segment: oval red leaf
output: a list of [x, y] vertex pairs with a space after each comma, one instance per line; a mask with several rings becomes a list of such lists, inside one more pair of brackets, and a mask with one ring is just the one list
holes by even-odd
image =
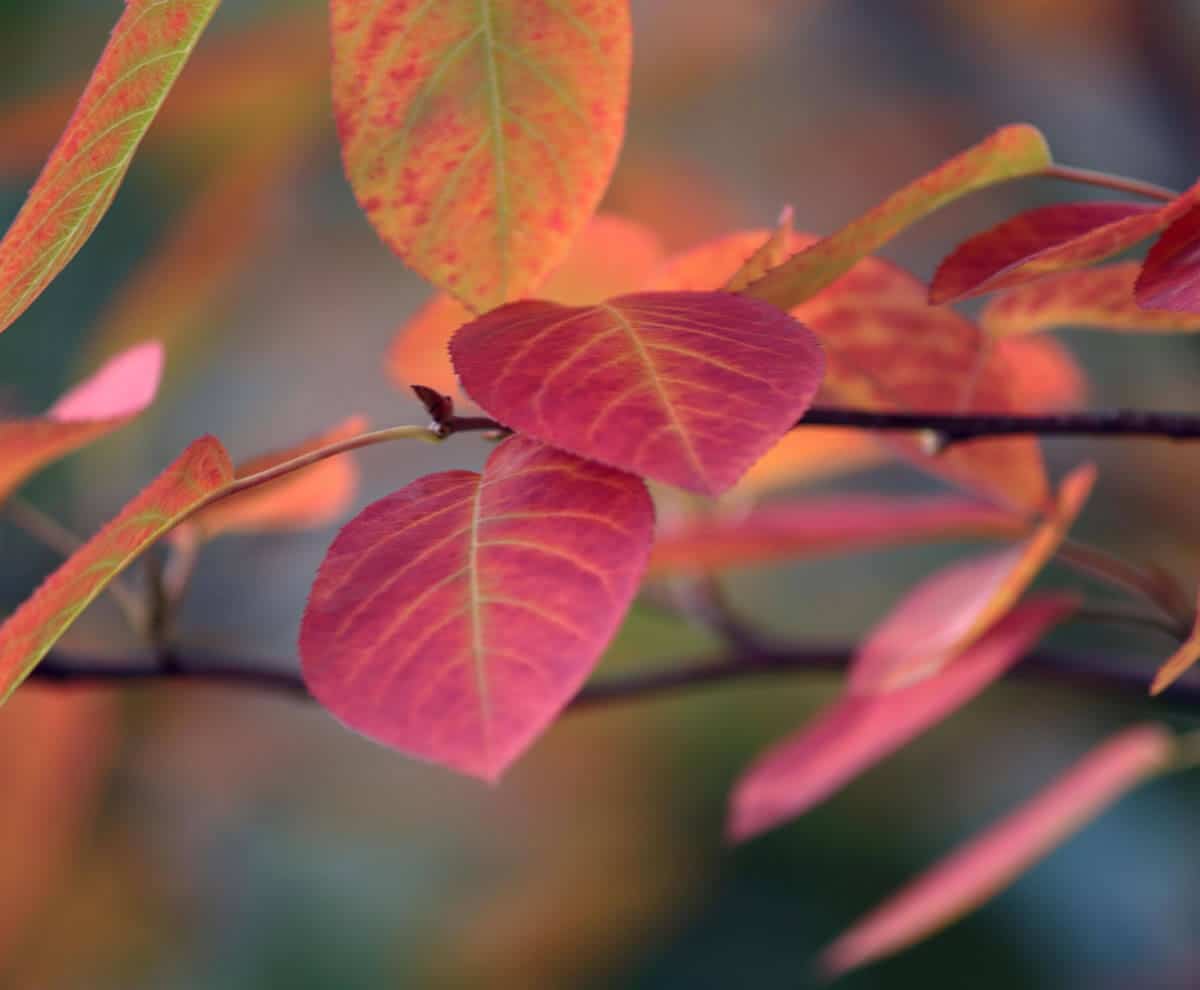
[[504, 306], [461, 328], [451, 342], [451, 357], [464, 388], [483, 409], [503, 423], [560, 448], [653, 479], [704, 494], [719, 494], [733, 485], [804, 413], [816, 392], [824, 366], [820, 348], [810, 331], [768, 303], [720, 292], [652, 292], [617, 297], [597, 306], [573, 308], [533, 299]]
[[653, 530], [653, 506], [643, 483], [638, 479], [518, 436], [506, 440], [492, 455], [482, 475], [458, 470], [428, 476], [369, 506], [340, 532], [321, 567], [302, 623], [300, 647], [305, 679], [316, 698], [351, 728], [410, 755], [492, 781], [535, 739], [579, 688], [620, 623], [644, 570]]
[[1196, 206], [1176, 218], [1149, 251], [1135, 286], [1135, 295], [1139, 305], [1151, 309], [1188, 313], [1200, 313], [1200, 206]]

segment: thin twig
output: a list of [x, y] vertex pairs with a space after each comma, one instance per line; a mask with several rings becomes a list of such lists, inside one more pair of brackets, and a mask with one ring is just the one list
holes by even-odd
[[1181, 194], [1170, 189], [1145, 181], [1090, 169], [1055, 164], [1048, 167], [1040, 174], [1045, 177], [1103, 188], [1170, 203]]

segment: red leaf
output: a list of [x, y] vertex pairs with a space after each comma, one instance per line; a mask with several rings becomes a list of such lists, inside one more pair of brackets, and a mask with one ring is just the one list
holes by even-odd
[[381, 236], [410, 266], [474, 310], [485, 310], [529, 293], [562, 258], [604, 193], [623, 135], [629, 78], [631, 40], [627, 0], [560, 0], [552, 4], [522, 0], [473, 4], [379, 4], [369, 0], [332, 0], [334, 103], [346, 170], [358, 200]]
[[1014, 879], [1129, 790], [1167, 765], [1176, 749], [1173, 738], [1159, 725], [1139, 725], [1121, 732], [1098, 746], [1024, 805], [959, 848], [865, 916], [834, 941], [821, 956], [822, 968], [832, 976], [880, 959], [925, 938], [969, 912], [1009, 885]]
[[954, 496], [908, 497], [842, 494], [760, 506], [740, 515], [687, 518], [659, 533], [649, 562], [651, 574], [700, 573], [759, 564], [768, 561], [816, 556], [929, 539], [1019, 535], [1026, 524], [1021, 518], [986, 504]]
[[1135, 296], [1139, 305], [1146, 308], [1195, 314], [1200, 311], [1200, 207], [1195, 206], [1175, 219], [1149, 251], [1135, 287]]
[[1191, 190], [1170, 203], [1157, 207], [1142, 204], [1119, 202], [1108, 203], [1086, 202], [1054, 205], [1027, 211], [965, 241], [942, 262], [935, 274], [929, 292], [930, 303], [941, 304], [1016, 285], [1057, 271], [1083, 267], [1125, 250], [1166, 227], [1195, 200], [1196, 192]]
[[643, 484], [637, 479], [516, 435], [492, 453], [483, 475], [458, 470], [427, 476], [370, 506], [341, 530], [316, 578], [301, 630], [300, 645], [305, 680], [316, 697], [350, 727], [410, 755], [493, 781], [548, 725], [584, 681], [624, 615], [646, 564], [653, 527], [653, 507]]
[[133, 348], [111, 360], [90, 378], [66, 393], [39, 419], [0, 421], [0, 502], [41, 467], [120, 427], [150, 404], [157, 390], [162, 370], [163, 350], [156, 341]]
[[0, 702], [5, 701], [80, 614], [126, 566], [194, 508], [200, 505], [231, 480], [234, 473], [227, 454], [216, 438], [204, 437], [191, 444], [181, 456], [123, 509], [119, 515], [75, 552], [0, 626]]
[[846, 783], [972, 699], [1015, 664], [1054, 624], [1064, 618], [1074, 605], [1067, 599], [1042, 597], [1020, 605], [1002, 619], [968, 651], [936, 675], [918, 683], [883, 694], [846, 694], [794, 735], [777, 744], [757, 760], [741, 778], [732, 796], [728, 833], [735, 840], [743, 840], [801, 814], [843, 787]]
[[819, 346], [807, 330], [769, 304], [726, 293], [655, 293], [622, 296], [593, 307], [572, 308], [535, 300], [506, 305], [461, 328], [451, 342], [451, 355], [466, 392], [490, 415], [509, 426], [565, 450], [692, 491], [715, 495], [729, 488], [808, 409], [824, 367]]
[[123, 13], [67, 127], [22, 208], [0, 244], [0, 332], [12, 324], [73, 257], [105, 214], [138, 146], [217, 5], [218, 0], [128, 0]]

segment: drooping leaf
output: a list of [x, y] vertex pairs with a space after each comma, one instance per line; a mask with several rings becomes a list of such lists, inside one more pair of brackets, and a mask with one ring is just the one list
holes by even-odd
[[226, 451], [214, 437], [204, 437], [191, 444], [182, 455], [137, 496], [119, 514], [69, 558], [0, 626], [0, 703], [7, 699], [73, 622], [115, 576], [178, 521], [231, 480], [234, 473]]
[[[573, 245], [564, 263], [547, 278], [538, 293], [546, 299], [567, 305], [589, 305], [639, 289], [661, 259], [662, 248], [655, 234], [644, 226], [612, 214], [599, 214], [590, 221]], [[388, 370], [393, 380], [403, 386], [422, 384], [458, 399], [460, 393], [447, 348], [454, 331], [474, 318], [472, 313], [450, 295], [440, 292], [400, 328], [388, 354]]]
[[468, 3], [375, 4], [367, 0], [332, 0], [334, 105], [347, 173], [356, 196], [379, 234], [411, 267], [476, 311], [527, 295], [566, 255], [571, 241], [595, 209], [609, 179], [623, 133], [630, 66], [630, 26], [627, 0], [484, 0]]
[[1090, 465], [1076, 470], [1063, 483], [1054, 509], [1026, 540], [1002, 551], [990, 553], [946, 567], [913, 588], [872, 632], [856, 653], [848, 683], [850, 693], [868, 694], [896, 690], [937, 673], [969, 646], [1018, 600], [1060, 545], [1092, 488], [1096, 472]]
[[[1150, 688], [1150, 693], [1156, 695], [1165, 690], [1200, 660], [1200, 618], [1197, 619], [1190, 634], [1186, 639], [1156, 673]], [[1200, 598], [1198, 598], [1198, 608], [1197, 615], [1200, 616]]]
[[1164, 206], [1122, 202], [1083, 202], [1052, 205], [1027, 211], [963, 242], [938, 267], [929, 290], [930, 303], [942, 304], [1026, 282], [1055, 272], [1083, 267], [1120, 253], [1165, 228], [1194, 202], [1198, 190], [1191, 190]]
[[1104, 266], [1052, 275], [1002, 293], [990, 301], [980, 314], [980, 326], [988, 333], [998, 337], [1009, 337], [1066, 327], [1139, 332], [1200, 332], [1200, 315], [1141, 308], [1135, 299], [1134, 287], [1142, 266], [1137, 262], [1123, 262]]
[[9, 327], [66, 265], [90, 235], [112, 201], [136, 149], [220, 0], [126, 0], [126, 7], [66, 129], [15, 220], [0, 243], [0, 332]]
[[315, 581], [301, 629], [300, 648], [305, 679], [315, 696], [348, 726], [402, 752], [493, 781], [540, 734], [582, 684], [623, 617], [645, 567], [653, 528], [653, 506], [641, 480], [517, 435], [503, 442], [490, 458], [483, 474], [455, 470], [428, 476], [369, 506], [345, 527], [333, 543]]
[[[310, 466], [204, 506], [172, 532], [172, 539], [189, 542], [207, 540], [226, 533], [300, 530], [329, 524], [347, 509], [357, 489], [358, 471], [351, 456], [324, 458]], [[369, 424], [364, 416], [353, 416], [335, 427], [290, 448], [255, 457], [237, 466], [234, 477], [244, 478], [315, 450], [363, 433]]]
[[158, 388], [163, 362], [163, 350], [157, 342], [150, 342], [133, 348], [112, 359], [91, 377], [65, 394], [41, 417], [21, 420], [0, 420], [0, 502], [43, 466], [122, 426], [150, 404]]
[[451, 341], [451, 356], [465, 390], [490, 415], [509, 426], [573, 453], [695, 492], [716, 495], [729, 488], [805, 412], [820, 382], [823, 362], [817, 341], [804, 327], [768, 304], [727, 293], [652, 292], [616, 297], [598, 306], [573, 308], [536, 300], [508, 304], [461, 328]]
[[872, 435], [865, 431], [807, 426], [788, 433], [757, 461], [750, 468], [729, 494], [736, 499], [753, 498], [776, 489], [870, 467], [886, 459], [889, 451]]
[[821, 712], [795, 734], [772, 747], [744, 773], [733, 792], [727, 831], [732, 839], [743, 840], [801, 814], [839, 790], [843, 785], [971, 700], [1016, 663], [1057, 622], [1065, 618], [1073, 606], [1070, 599], [1043, 597], [1024, 602], [1002, 619], [959, 658], [931, 678], [881, 695], [848, 693]]
[[1018, 536], [1026, 525], [1021, 518], [984, 503], [955, 496], [916, 496], [834, 495], [763, 505], [743, 513], [702, 517], [690, 516], [658, 533], [650, 561], [650, 574], [705, 573], [787, 559], [804, 558], [931, 539]]
[[1196, 315], [1200, 310], [1200, 207], [1193, 206], [1174, 218], [1149, 251], [1135, 287], [1135, 295], [1139, 305], [1148, 308]]
[[1050, 150], [1039, 130], [1027, 124], [1018, 124], [1001, 128], [985, 140], [943, 163], [838, 232], [807, 247], [743, 290], [748, 294], [788, 310], [814, 296], [905, 228], [965, 194], [1001, 182], [1039, 172], [1051, 164]]
[[1125, 729], [1090, 752], [1025, 804], [959, 848], [867, 914], [833, 942], [821, 955], [822, 969], [831, 976], [871, 963], [932, 935], [993, 897], [1042, 857], [1142, 781], [1166, 767], [1176, 749], [1172, 736], [1159, 725], [1146, 724]]

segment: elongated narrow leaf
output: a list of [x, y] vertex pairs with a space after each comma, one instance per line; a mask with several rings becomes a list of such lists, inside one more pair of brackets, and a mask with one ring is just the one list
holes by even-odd
[[204, 437], [191, 444], [182, 455], [122, 510], [120, 514], [71, 556], [0, 626], [0, 703], [6, 700], [80, 614], [124, 568], [183, 517], [231, 480], [234, 473], [226, 451], [214, 437]]
[[1135, 299], [1135, 284], [1141, 270], [1139, 262], [1123, 262], [1104, 266], [1052, 275], [1002, 293], [990, 301], [980, 315], [980, 326], [992, 336], [1009, 337], [1060, 328], [1090, 328], [1102, 330], [1142, 332], [1200, 332], [1200, 315], [1142, 308]]
[[1180, 313], [1200, 314], [1200, 207], [1193, 206], [1174, 219], [1149, 251], [1135, 288], [1136, 301], [1143, 307]]
[[689, 518], [658, 533], [650, 563], [651, 574], [684, 573], [706, 573], [724, 569], [753, 566], [771, 561], [811, 557], [931, 539], [1018, 536], [1027, 524], [1019, 517], [981, 502], [954, 496], [908, 497], [861, 495], [820, 496], [757, 507], [747, 512], [721, 516]]
[[768, 304], [727, 293], [652, 292], [616, 297], [598, 306], [574, 308], [533, 300], [509, 304], [461, 328], [451, 342], [451, 355], [465, 390], [486, 412], [507, 425], [576, 454], [696, 492], [716, 495], [732, 486], [751, 465], [776, 442], [807, 409], [820, 381], [823, 365], [820, 348], [810, 331]]
[[112, 359], [90, 378], [67, 393], [42, 417], [22, 420], [0, 420], [0, 502], [43, 466], [122, 426], [149, 405], [156, 392], [162, 371], [163, 351], [157, 341], [135, 347]]
[[316, 579], [302, 625], [300, 645], [305, 680], [316, 697], [348, 726], [402, 752], [493, 781], [548, 725], [584, 681], [624, 615], [644, 569], [652, 535], [653, 507], [642, 481], [518, 436], [506, 440], [492, 455], [482, 475], [458, 470], [428, 476], [373, 504], [348, 524], [334, 541]]
[[97, 225], [111, 203], [133, 155], [220, 0], [127, 0], [125, 9], [65, 131], [19, 213], [0, 244], [0, 332], [12, 324], [73, 257]]
[[1024, 541], [1003, 551], [988, 554], [949, 566], [913, 588], [874, 630], [856, 653], [849, 679], [850, 692], [867, 694], [896, 690], [939, 672], [982, 634], [1019, 599], [1057, 549], [1081, 509], [1094, 482], [1095, 470], [1089, 466], [1077, 470], [1064, 481], [1054, 512]]
[[1065, 598], [1038, 598], [1022, 604], [1007, 615], [961, 657], [930, 679], [884, 694], [847, 694], [819, 713], [797, 733], [768, 750], [743, 775], [732, 794], [728, 833], [735, 840], [745, 839], [799, 815], [830, 796], [863, 771], [895, 751], [963, 705], [1011, 668], [1051, 627], [1069, 613], [1073, 604]]
[[1124, 730], [1090, 752], [1028, 802], [962, 846], [854, 924], [825, 950], [821, 958], [822, 968], [830, 975], [837, 975], [885, 957], [931, 935], [971, 911], [1013, 882], [1019, 875], [1139, 783], [1166, 767], [1175, 749], [1173, 738], [1164, 728], [1149, 723]]
[[852, 268], [856, 262], [880, 248], [898, 233], [934, 211], [968, 193], [990, 185], [1039, 172], [1051, 163], [1050, 151], [1041, 133], [1031, 125], [1019, 124], [1001, 128], [984, 141], [949, 160], [895, 194], [835, 234], [822, 239], [801, 251], [743, 290], [787, 310], [807, 300]]
[[623, 134], [631, 55], [628, 0], [485, 0], [468, 3], [377, 4], [369, 0], [332, 0], [334, 105], [347, 173], [358, 200], [382, 238], [415, 270], [474, 310], [485, 310], [528, 294], [566, 255], [570, 242], [593, 212], [607, 184]]
[[1164, 229], [1196, 200], [1195, 189], [1164, 206], [1156, 207], [1143, 204], [1091, 202], [1060, 204], [1027, 211], [965, 241], [941, 263], [930, 286], [929, 299], [937, 305], [1017, 285], [1055, 272], [1082, 267], [1111, 257]]
[[[1200, 660], [1200, 618], [1198, 618], [1189, 636], [1160, 668], [1155, 675], [1150, 690], [1151, 694], [1157, 695], [1166, 689]], [[1200, 597], [1198, 597], [1198, 616], [1200, 616]]]
[[[343, 455], [322, 460], [310, 466], [205, 506], [172, 532], [172, 540], [190, 541], [211, 539], [223, 533], [300, 530], [329, 524], [344, 512], [354, 497], [358, 482], [358, 471], [352, 457]], [[333, 428], [292, 447], [253, 458], [237, 466], [235, 477], [244, 478], [334, 443], [363, 433], [369, 424], [364, 416], [353, 416]]]
[[725, 291], [739, 292], [771, 270], [783, 263], [796, 248], [792, 246], [797, 239], [793, 226], [794, 214], [793, 208], [789, 205], [782, 212], [775, 228], [756, 251], [748, 257], [722, 287]]
[[886, 460], [890, 455], [889, 450], [871, 434], [864, 431], [806, 426], [802, 429], [790, 431], [750, 468], [730, 493], [732, 497], [746, 499], [789, 486], [867, 468]]
[[[590, 221], [573, 245], [564, 263], [547, 278], [538, 293], [551, 301], [568, 305], [591, 305], [616, 295], [634, 292], [642, 286], [662, 257], [662, 248], [655, 233], [639, 224], [612, 214], [599, 214]], [[454, 332], [473, 318], [473, 314], [449, 294], [439, 293], [399, 330], [388, 355], [388, 370], [394, 381], [405, 387], [418, 383], [458, 398], [460, 393], [447, 348]]]

